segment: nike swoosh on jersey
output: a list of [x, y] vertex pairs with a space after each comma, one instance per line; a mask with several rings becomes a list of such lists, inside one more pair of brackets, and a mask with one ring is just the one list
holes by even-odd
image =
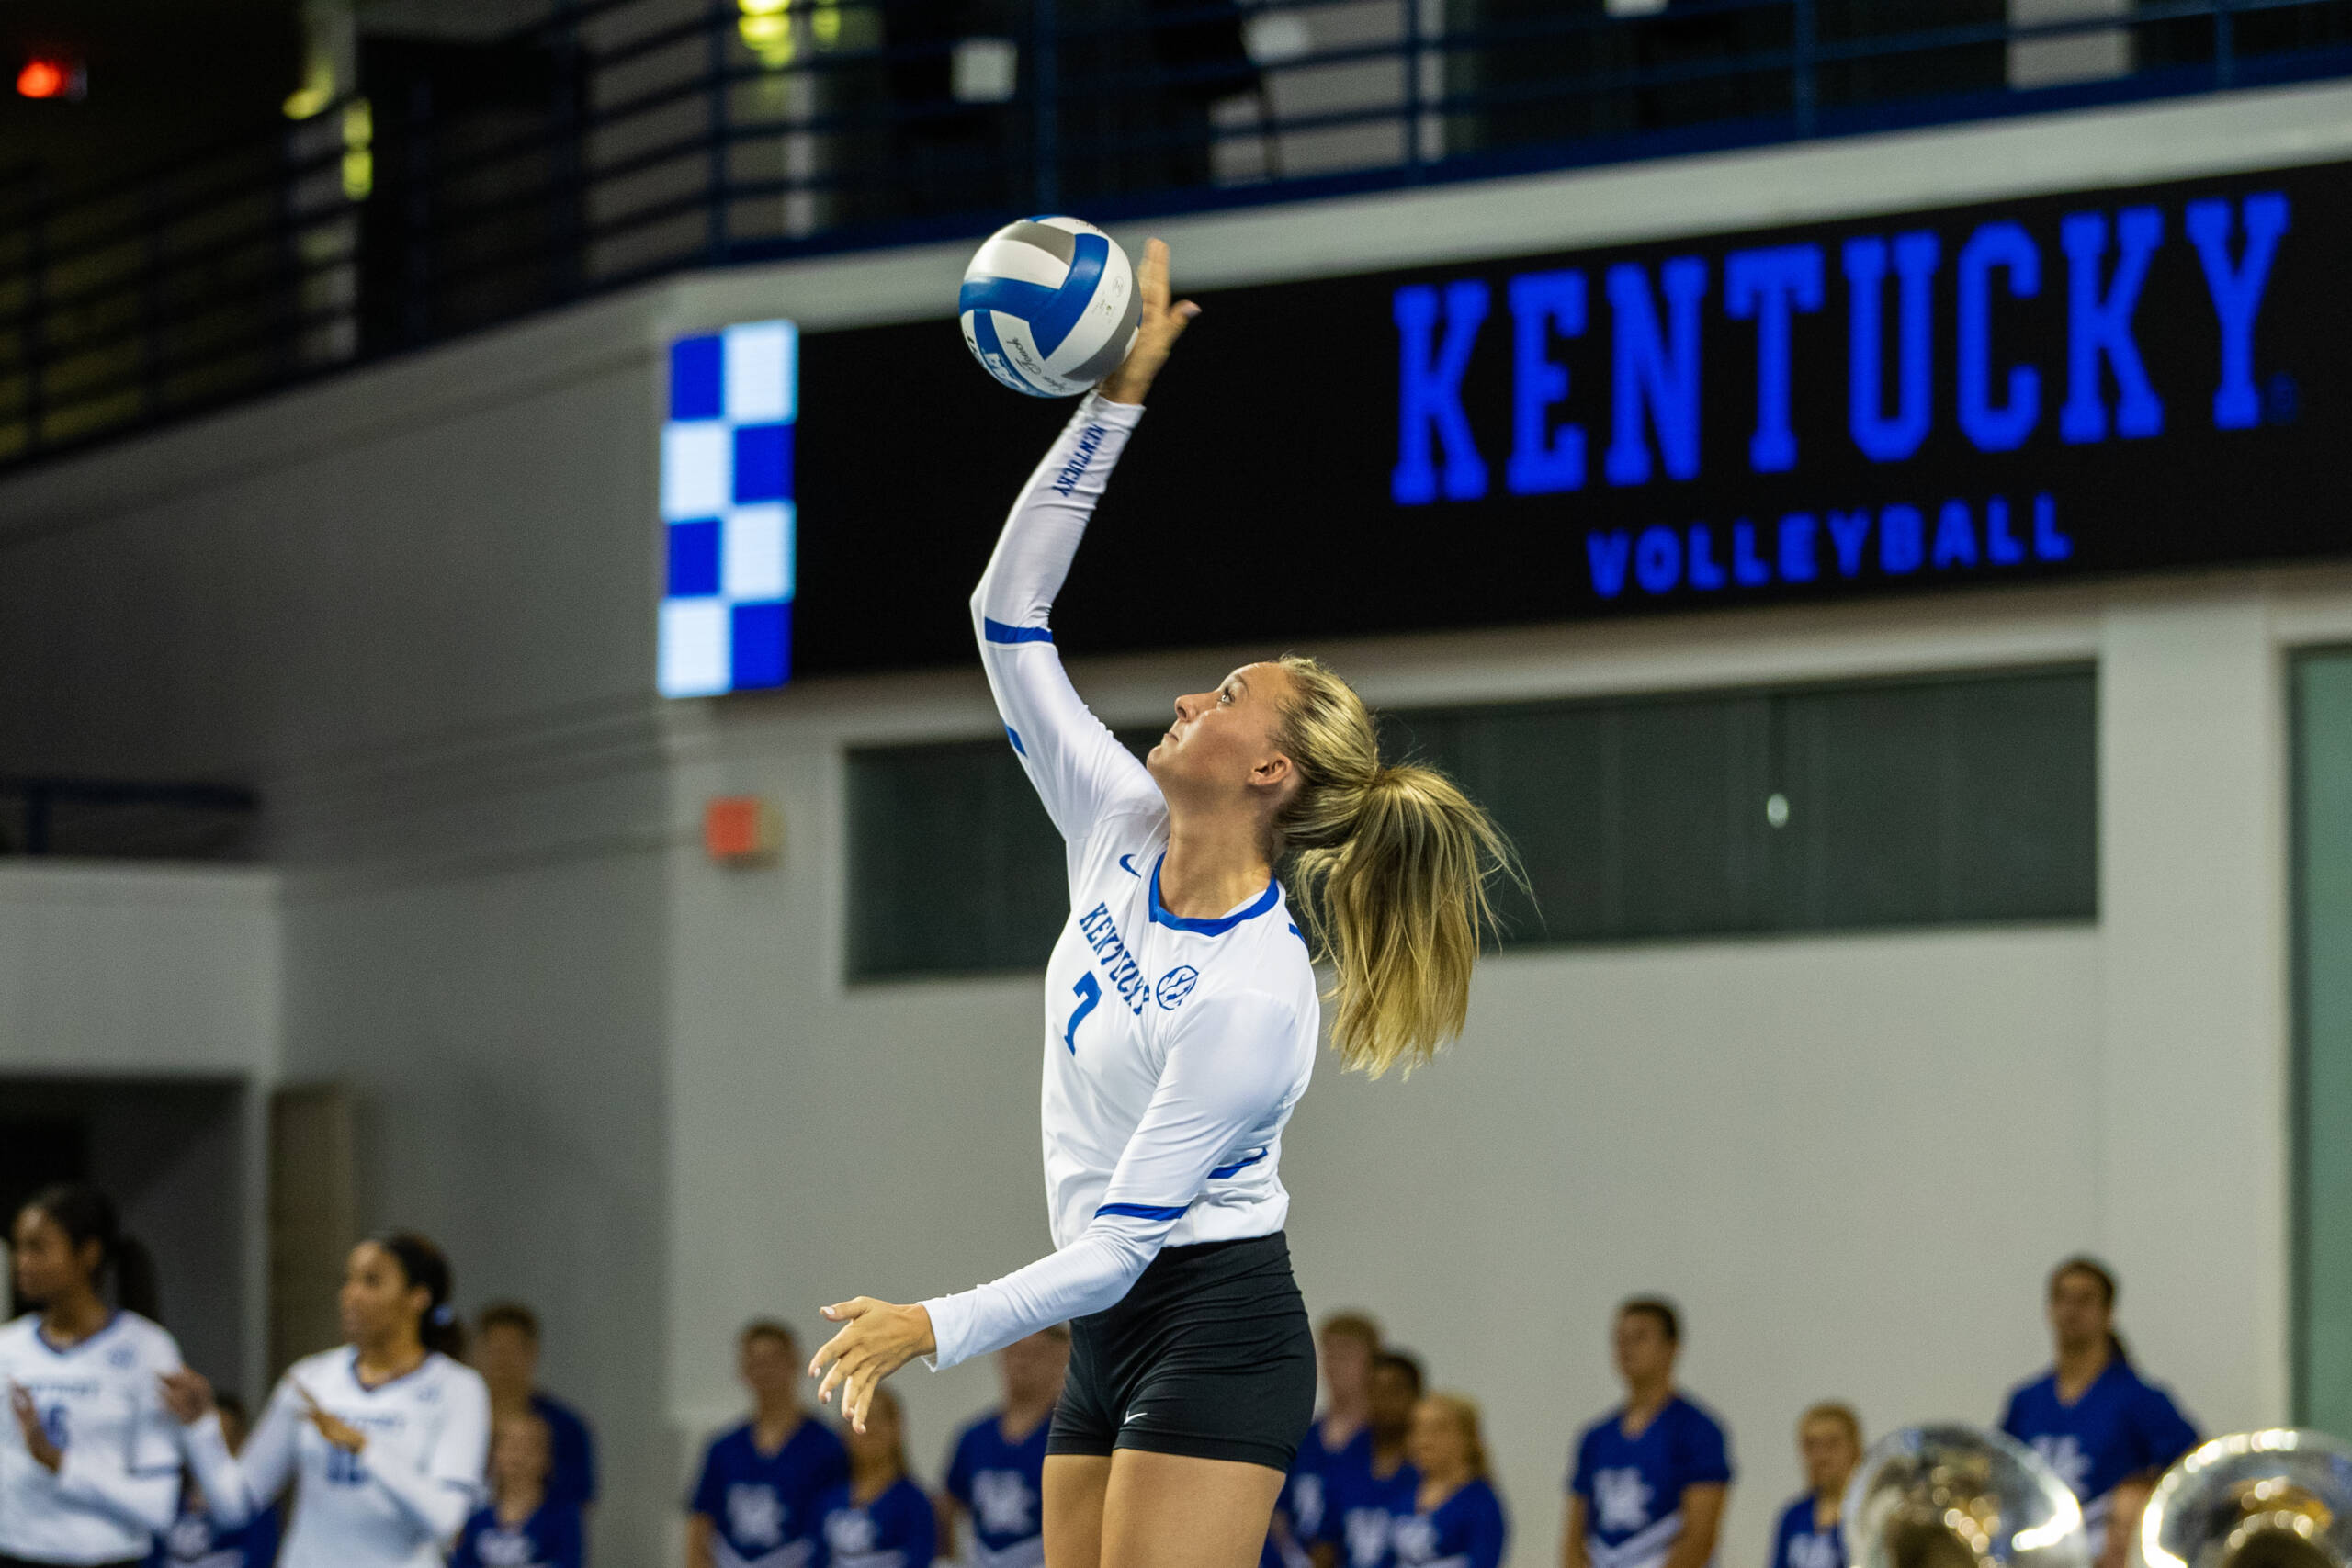
[[1131, 855], [1124, 854], [1119, 857], [1118, 862], [1120, 867], [1130, 874], [1139, 877], [1141, 874], [1131, 864]]

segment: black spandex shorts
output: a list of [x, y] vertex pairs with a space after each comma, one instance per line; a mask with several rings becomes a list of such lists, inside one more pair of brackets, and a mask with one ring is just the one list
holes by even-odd
[[1103, 1456], [1122, 1448], [1254, 1463], [1287, 1472], [1312, 1417], [1317, 1372], [1312, 1331], [1291, 1270], [1284, 1235], [1163, 1248], [1123, 1300], [1104, 1312], [1073, 1321], [1069, 1376], [1050, 1431], [1047, 1452]]

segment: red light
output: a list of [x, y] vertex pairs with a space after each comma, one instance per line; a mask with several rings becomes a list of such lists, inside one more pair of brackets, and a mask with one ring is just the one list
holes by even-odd
[[23, 97], [33, 99], [78, 97], [84, 78], [80, 67], [73, 62], [51, 58], [35, 58], [25, 63], [17, 79], [17, 89]]

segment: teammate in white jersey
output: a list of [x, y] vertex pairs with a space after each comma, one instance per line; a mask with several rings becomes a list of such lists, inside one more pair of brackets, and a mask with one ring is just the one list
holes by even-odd
[[[1169, 302], [1167, 247], [1153, 241], [1136, 275], [1143, 325], [1126, 362], [1085, 400], [1016, 502], [972, 605], [984, 666], [1013, 748], [1065, 840], [1072, 910], [1047, 965], [1041, 1120], [1055, 1253], [989, 1285], [909, 1306], [860, 1298], [825, 1309], [842, 1326], [811, 1365], [856, 1426], [878, 1381], [918, 1354], [950, 1366], [1067, 1318], [1073, 1340], [1069, 1379], [1048, 1438], [1044, 1507], [1046, 1568], [1246, 1568], [1256, 1559], [1277, 1494], [1312, 1411], [1315, 1350], [1283, 1238], [1288, 1199], [1278, 1174], [1283, 1127], [1308, 1081], [1321, 1021], [1309, 945], [1272, 869], [1285, 860], [1311, 901], [1319, 952], [1336, 966], [1334, 1043], [1346, 1064], [1374, 1072], [1426, 1056], [1461, 1028], [1498, 837], [1479, 809], [1429, 769], [1382, 765], [1369, 713], [1345, 682], [1305, 658], [1252, 663], [1175, 704], [1175, 721], [1141, 765], [1084, 706], [1066, 677], [1048, 626], [1049, 609], [1153, 378], [1198, 307]], [[1180, 538], [1165, 593], [1250, 570], [1245, 559], [1186, 560]]]
[[[133, 1563], [145, 1560], [154, 1536], [173, 1524], [180, 1491], [181, 1450], [179, 1430], [160, 1402], [159, 1378], [182, 1367], [174, 1337], [153, 1321], [154, 1285], [143, 1251], [120, 1234], [112, 1204], [97, 1190], [79, 1184], [53, 1187], [40, 1193], [15, 1216], [12, 1232], [17, 1293], [40, 1309], [0, 1327], [0, 1380], [9, 1401], [9, 1419], [0, 1423], [0, 1568]], [[118, 1304], [109, 1305], [103, 1290], [111, 1280]]]
[[[232, 1458], [214, 1428], [196, 1427], [189, 1455], [216, 1520], [232, 1527], [270, 1504], [291, 1480], [296, 1488], [292, 1522], [278, 1568], [439, 1568], [458, 1530], [484, 1501], [490, 1398], [481, 1377], [458, 1360], [462, 1335], [449, 1303], [451, 1271], [437, 1247], [413, 1233], [397, 1233], [361, 1242], [350, 1255], [338, 1304], [349, 1345], [300, 1360], [286, 1373], [242, 1455]], [[176, 1414], [191, 1419], [210, 1404], [209, 1389], [192, 1372], [170, 1381], [167, 1391]]]

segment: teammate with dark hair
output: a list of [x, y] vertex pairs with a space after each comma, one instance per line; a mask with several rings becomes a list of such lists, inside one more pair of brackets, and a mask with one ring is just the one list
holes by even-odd
[[[463, 1337], [450, 1302], [451, 1272], [441, 1249], [415, 1233], [399, 1232], [360, 1242], [349, 1255], [338, 1304], [347, 1345], [299, 1360], [282, 1378], [243, 1455], [231, 1456], [215, 1428], [195, 1427], [188, 1455], [216, 1519], [231, 1528], [258, 1513], [291, 1483], [295, 1489], [294, 1520], [281, 1557], [282, 1568], [438, 1568], [465, 1521], [482, 1505], [490, 1400], [481, 1376], [453, 1358]], [[196, 1373], [182, 1373], [167, 1385], [175, 1412], [189, 1419], [210, 1405], [210, 1390]]]
[[155, 1307], [154, 1280], [143, 1250], [121, 1234], [113, 1204], [95, 1188], [75, 1184], [44, 1189], [14, 1216], [12, 1230], [16, 1292], [37, 1309], [0, 1328], [0, 1377], [9, 1402], [8, 1418], [0, 1422], [0, 1566], [134, 1564], [147, 1557], [153, 1536], [172, 1527], [180, 1495], [180, 1437], [159, 1395], [159, 1379], [182, 1368], [177, 1343], [149, 1316]]

